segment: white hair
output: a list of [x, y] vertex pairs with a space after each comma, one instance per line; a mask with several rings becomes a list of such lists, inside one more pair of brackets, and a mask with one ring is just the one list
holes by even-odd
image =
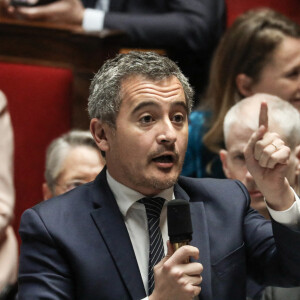
[[290, 103], [272, 95], [266, 94], [255, 94], [255, 95], [244, 99], [235, 104], [227, 113], [224, 120], [223, 127], [225, 146], [232, 125], [235, 124], [255, 130], [258, 129], [260, 105], [263, 101], [267, 102], [268, 108], [269, 127], [271, 128], [276, 127], [277, 132], [286, 143], [293, 149], [300, 144], [300, 115], [297, 109], [293, 107]]
[[48, 186], [52, 193], [54, 194], [56, 182], [62, 170], [62, 166], [69, 152], [76, 147], [81, 146], [90, 147], [101, 153], [94, 140], [90, 132], [83, 130], [71, 130], [71, 131], [53, 140], [47, 149], [46, 154], [46, 159], [45, 178]]

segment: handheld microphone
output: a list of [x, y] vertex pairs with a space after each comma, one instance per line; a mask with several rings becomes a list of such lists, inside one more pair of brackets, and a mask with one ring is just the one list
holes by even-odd
[[192, 239], [192, 235], [193, 231], [192, 227], [189, 202], [181, 199], [175, 199], [167, 203], [167, 215], [168, 231], [169, 239], [174, 251], [183, 246], [188, 244]]

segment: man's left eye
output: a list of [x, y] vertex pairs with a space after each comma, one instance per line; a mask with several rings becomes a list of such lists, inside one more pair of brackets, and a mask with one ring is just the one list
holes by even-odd
[[237, 160], [241, 161], [245, 161], [245, 157], [244, 154], [239, 154], [235, 156], [234, 159]]
[[145, 116], [140, 119], [141, 123], [149, 123], [153, 121], [153, 119], [151, 115], [147, 115]]
[[184, 118], [181, 114], [177, 114], [179, 115], [174, 115], [173, 117], [173, 121], [178, 123], [183, 122]]

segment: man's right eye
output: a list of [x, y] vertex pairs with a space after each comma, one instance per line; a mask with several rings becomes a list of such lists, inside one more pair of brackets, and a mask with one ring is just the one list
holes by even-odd
[[245, 159], [245, 158], [244, 154], [238, 154], [233, 158], [237, 160], [244, 161]]
[[153, 119], [151, 115], [147, 115], [143, 116], [140, 120], [141, 123], [150, 123], [154, 120]]

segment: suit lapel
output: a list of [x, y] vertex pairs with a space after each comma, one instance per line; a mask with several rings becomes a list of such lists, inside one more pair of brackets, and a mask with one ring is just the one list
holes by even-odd
[[147, 296], [146, 295], [138, 266], [128, 232], [121, 213], [110, 189], [107, 184], [105, 172], [101, 172], [95, 181], [95, 187], [93, 190], [93, 198], [95, 203], [101, 206], [90, 213], [100, 233], [103, 238], [119, 272], [120, 276], [128, 291], [132, 299], [141, 299]]
[[198, 248], [200, 253], [198, 262], [202, 263], [204, 267], [202, 274], [203, 280], [201, 284], [201, 292], [198, 299], [212, 299], [211, 280], [211, 268], [210, 253], [209, 234], [207, 224], [207, 220], [203, 201], [196, 199], [190, 199], [186, 193], [179, 185], [175, 185], [174, 192], [176, 198], [183, 199], [189, 201], [190, 205], [191, 217], [193, 229], [193, 238], [190, 244]]
[[[98, 176], [95, 181], [92, 191], [92, 196], [94, 204], [97, 208], [90, 213], [100, 233], [103, 238], [119, 272], [120, 276], [132, 299], [143, 299], [146, 295], [142, 280], [131, 242], [122, 216], [111, 191], [108, 186], [106, 178], [106, 168]], [[190, 198], [180, 186], [176, 184], [174, 190], [175, 197], [184, 199], [190, 202], [190, 206], [193, 229], [193, 237], [191, 244], [199, 249], [200, 253], [199, 262], [204, 265], [204, 270], [202, 274], [204, 280], [201, 284], [202, 290], [198, 299], [212, 299], [211, 282], [211, 270], [209, 238], [206, 215], [203, 201], [196, 199]]]

